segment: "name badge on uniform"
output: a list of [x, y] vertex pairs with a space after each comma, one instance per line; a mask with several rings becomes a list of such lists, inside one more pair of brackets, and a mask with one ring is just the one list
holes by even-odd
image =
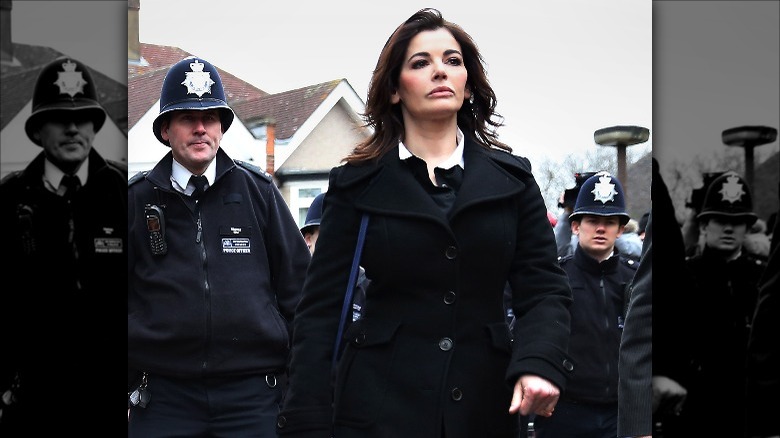
[[224, 227], [221, 231], [221, 238], [223, 254], [251, 254], [251, 242], [249, 236], [251, 235], [249, 227], [244, 228], [240, 227]]
[[103, 227], [102, 229], [106, 236], [102, 237], [96, 237], [93, 239], [94, 245], [94, 252], [97, 254], [119, 254], [123, 253], [123, 243], [121, 237], [110, 237], [113, 233], [115, 229], [108, 227]]

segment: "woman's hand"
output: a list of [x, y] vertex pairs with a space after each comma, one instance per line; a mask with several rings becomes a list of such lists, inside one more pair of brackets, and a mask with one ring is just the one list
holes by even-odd
[[509, 414], [519, 413], [524, 416], [532, 413], [547, 417], [551, 416], [558, 401], [560, 394], [560, 389], [544, 378], [534, 375], [523, 375], [518, 380], [514, 388], [513, 396], [509, 410]]

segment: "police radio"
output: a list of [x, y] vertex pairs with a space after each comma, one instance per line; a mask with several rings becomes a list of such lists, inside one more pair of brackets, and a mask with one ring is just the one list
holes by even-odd
[[150, 247], [153, 255], [163, 255], [167, 253], [167, 243], [165, 239], [165, 223], [163, 211], [158, 205], [147, 205], [145, 208], [145, 213], [150, 242]]
[[33, 231], [33, 211], [31, 207], [27, 205], [18, 205], [17, 208], [18, 222], [22, 245], [22, 250], [25, 255], [33, 255], [36, 251], [36, 244]]

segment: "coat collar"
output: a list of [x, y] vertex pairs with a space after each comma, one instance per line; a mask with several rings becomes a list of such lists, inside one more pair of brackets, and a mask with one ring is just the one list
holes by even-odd
[[[32, 183], [37, 184], [41, 182], [41, 177], [44, 172], [45, 155], [41, 151], [22, 172], [23, 178]], [[106, 161], [93, 147], [89, 153], [88, 167], [87, 172], [90, 177], [96, 174], [108, 166]], [[86, 183], [82, 178], [82, 184]]]
[[[172, 184], [170, 179], [172, 170], [173, 158], [170, 150], [154, 167], [145, 177], [155, 185], [169, 190], [173, 190]], [[219, 180], [222, 176], [235, 166], [233, 160], [219, 147], [215, 159], [217, 161], [215, 182]]]
[[576, 264], [582, 269], [588, 272], [594, 273], [607, 272], [613, 272], [617, 269], [619, 257], [617, 248], [614, 248], [614, 254], [609, 258], [601, 262], [591, 256], [578, 244], [573, 256]]
[[[333, 185], [344, 188], [356, 185], [364, 186], [355, 199], [355, 205], [358, 209], [374, 213], [401, 216], [426, 218], [441, 222], [447, 222], [447, 217], [420, 185], [404, 168], [396, 149], [391, 149], [377, 163], [354, 166], [347, 164]], [[467, 137], [464, 149], [465, 172], [463, 182], [452, 210], [449, 215], [450, 220], [466, 209], [483, 202], [510, 197], [522, 191], [526, 187], [526, 182], [532, 175], [527, 160], [496, 149], [486, 149]]]

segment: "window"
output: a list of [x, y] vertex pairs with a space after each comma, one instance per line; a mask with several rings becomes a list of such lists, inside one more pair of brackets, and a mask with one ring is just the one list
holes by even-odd
[[304, 224], [309, 208], [315, 197], [324, 191], [322, 187], [302, 187], [297, 189], [298, 218], [299, 227]]

